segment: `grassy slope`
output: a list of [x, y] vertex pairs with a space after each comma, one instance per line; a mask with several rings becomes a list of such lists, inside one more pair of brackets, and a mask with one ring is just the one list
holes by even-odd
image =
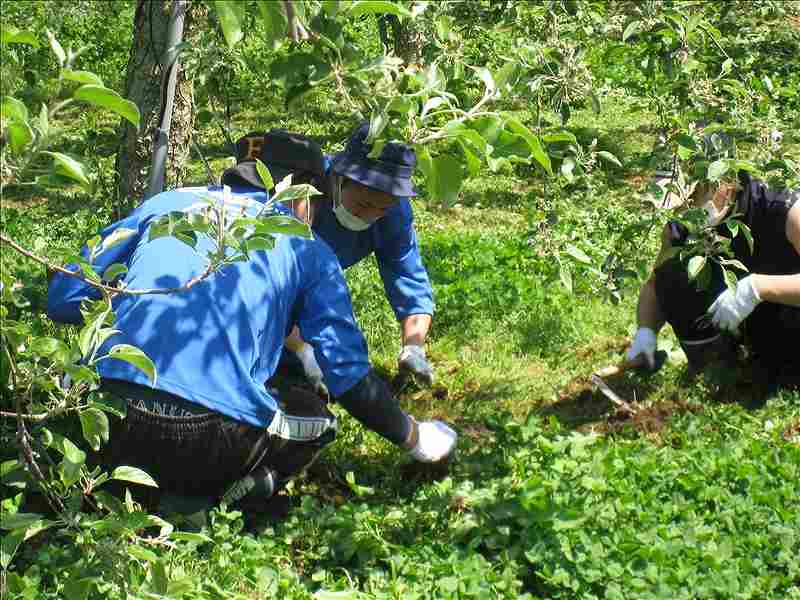
[[[630, 373], [610, 382], [612, 387], [644, 408], [636, 419], [624, 419], [587, 381], [592, 370], [619, 360], [634, 325], [635, 282], [631, 282], [618, 306], [595, 293], [585, 275], [576, 274], [576, 295], [565, 291], [547, 249], [577, 245], [599, 263], [614, 239], [622, 245], [627, 263], [641, 271], [655, 252], [652, 240], [619, 240], [619, 232], [642, 210], [634, 194], [652, 138], [647, 116], [619, 97], [607, 100], [602, 116], [579, 114], [572, 124], [577, 134], [619, 154], [625, 169], [595, 176], [595, 193], [575, 188], [558, 201], [544, 196], [541, 180], [506, 173], [490, 175], [468, 185], [459, 206], [447, 209], [415, 201], [417, 228], [439, 306], [429, 345], [439, 380], [433, 390], [399, 389], [403, 405], [419, 417], [445, 417], [462, 432], [458, 458], [447, 471], [419, 468], [344, 415], [341, 437], [311, 474], [289, 489], [299, 500], [286, 522], [251, 535], [236, 535], [241, 522], [232, 515], [218, 515], [213, 534], [217, 543], [198, 549], [183, 543], [172, 555], [169, 578], [194, 577], [190, 597], [220, 597], [220, 593], [301, 598], [318, 589], [358, 589], [364, 598], [517, 597], [525, 591], [535, 597], [782, 597], [799, 592], [800, 525], [796, 503], [800, 446], [781, 437], [800, 417], [799, 395], [784, 394], [760, 410], [747, 410], [728, 389], [722, 402], [712, 384], [687, 381], [678, 352], [661, 372], [648, 379]], [[375, 364], [392, 377], [400, 336], [371, 260], [348, 271], [359, 321], [366, 332]], [[71, 211], [40, 205], [21, 212], [5, 211], [5, 226], [30, 243], [38, 236], [54, 237], [56, 254], [80, 243], [107, 215], [91, 206]], [[280, 125], [321, 136], [331, 151], [350, 127], [323, 110], [303, 121], [277, 114], [247, 115], [241, 130]], [[45, 571], [58, 565], [58, 549], [35, 560]], [[220, 145], [207, 145], [215, 169], [224, 166]], [[552, 227], [539, 225], [550, 214]], [[21, 263], [21, 273], [36, 273]]]

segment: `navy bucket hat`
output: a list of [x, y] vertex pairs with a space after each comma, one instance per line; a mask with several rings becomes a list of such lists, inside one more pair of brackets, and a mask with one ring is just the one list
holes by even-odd
[[332, 170], [337, 174], [353, 180], [365, 186], [379, 190], [396, 197], [411, 197], [417, 195], [411, 180], [416, 163], [416, 155], [412, 147], [406, 144], [391, 142], [385, 145], [377, 159], [367, 157], [373, 146], [365, 141], [369, 132], [369, 121], [364, 121], [353, 132], [344, 150], [333, 157]]

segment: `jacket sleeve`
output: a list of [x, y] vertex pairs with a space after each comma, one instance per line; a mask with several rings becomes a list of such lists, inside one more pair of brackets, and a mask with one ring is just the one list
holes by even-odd
[[399, 322], [413, 314], [434, 314], [434, 305], [433, 290], [419, 251], [410, 203], [404, 199], [383, 218], [375, 253], [386, 296]]
[[[365, 377], [370, 368], [366, 341], [355, 320], [350, 294], [340, 266], [335, 256], [327, 247], [321, 252], [317, 252], [315, 256], [303, 256], [307, 268], [312, 259], [316, 264], [315, 272], [303, 289], [298, 300], [297, 322], [302, 336], [312, 347], [328, 388], [334, 396], [342, 395]], [[322, 246], [322, 241], [312, 243], [314, 247]]]
[[[83, 320], [80, 310], [81, 302], [86, 299], [97, 300], [102, 297], [98, 289], [77, 278], [57, 272], [49, 283], [47, 301], [47, 314], [52, 320], [63, 323], [81, 324]], [[130, 216], [106, 228], [100, 233], [101, 241], [94, 247], [98, 250], [94, 259], [91, 263], [95, 272], [101, 276], [112, 263], [121, 263], [127, 266], [141, 236], [141, 213], [135, 213]], [[81, 257], [89, 263], [91, 253], [87, 244], [81, 250]], [[78, 265], [73, 263], [66, 266], [67, 270], [78, 272]]]

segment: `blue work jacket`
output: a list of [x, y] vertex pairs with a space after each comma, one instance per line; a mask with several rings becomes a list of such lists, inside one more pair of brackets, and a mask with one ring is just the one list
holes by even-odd
[[[250, 261], [231, 263], [187, 291], [168, 295], [118, 295], [112, 300], [117, 319], [113, 327], [121, 331], [103, 345], [100, 356], [115, 344], [130, 344], [143, 350], [157, 366], [155, 387], [254, 426], [270, 427], [281, 414], [277, 402], [264, 385], [275, 372], [287, 333], [296, 323], [304, 339], [311, 344], [332, 396], [341, 396], [367, 375], [370, 368], [366, 342], [354, 319], [350, 295], [340, 265], [326, 243], [320, 239], [306, 240], [295, 236], [277, 235], [274, 249], [250, 252]], [[257, 214], [267, 194], [248, 190], [224, 202], [220, 189], [184, 188], [155, 195], [126, 218], [102, 231], [103, 240], [129, 229], [130, 236], [100, 253], [93, 263], [99, 274], [114, 262], [127, 265], [124, 284], [131, 289], [177, 287], [206, 271], [206, 251], [214, 246], [208, 236], [198, 235], [197, 251], [172, 237], [148, 238], [153, 218], [173, 211], [194, 212], [207, 207], [207, 197], [224, 206], [230, 215]], [[57, 322], [81, 323], [80, 305], [85, 298], [100, 298], [96, 289], [73, 277], [57, 273], [48, 290], [48, 315]], [[97, 364], [100, 376], [149, 385], [147, 375], [132, 365], [110, 357]], [[88, 258], [88, 248], [83, 248], [83, 257]], [[273, 209], [285, 214], [283, 207]]]
[[402, 321], [408, 316], [416, 314], [434, 314], [434, 303], [432, 287], [421, 257], [414, 227], [412, 207], [407, 197], [402, 199], [366, 230], [357, 232], [346, 229], [340, 225], [334, 213], [330, 191], [332, 186], [330, 164], [325, 189], [319, 191], [327, 192], [324, 198], [315, 200], [315, 209], [313, 227], [313, 232], [326, 241], [336, 255], [343, 269], [347, 269], [370, 255], [375, 255], [387, 298], [398, 320]]

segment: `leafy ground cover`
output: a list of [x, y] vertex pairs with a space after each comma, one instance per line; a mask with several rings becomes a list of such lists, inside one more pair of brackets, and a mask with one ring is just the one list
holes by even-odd
[[[567, 190], [556, 205], [543, 195], [540, 181], [510, 171], [484, 177], [467, 187], [459, 205], [447, 209], [416, 201], [417, 226], [436, 291], [438, 312], [429, 348], [440, 378], [432, 390], [398, 389], [403, 405], [417, 414], [451, 419], [461, 433], [458, 456], [445, 468], [420, 468], [343, 414], [340, 437], [321, 462], [287, 491], [288, 516], [278, 523], [258, 523], [246, 530], [240, 514], [217, 511], [201, 531], [174, 534], [169, 547], [136, 543], [119, 550], [129, 554], [126, 570], [111, 577], [103, 568], [109, 549], [102, 531], [78, 547], [63, 546], [55, 536], [24, 547], [7, 578], [11, 597], [111, 597], [127, 590], [137, 597], [206, 598], [594, 598], [800, 598], [800, 513], [797, 509], [800, 475], [800, 395], [785, 393], [758, 409], [746, 408], [747, 390], [687, 379], [680, 352], [671, 352], [667, 365], [651, 378], [628, 373], [610, 383], [642, 409], [633, 418], [620, 413], [589, 383], [588, 375], [598, 367], [619, 361], [632, 331], [637, 276], [625, 285], [621, 303], [610, 303], [576, 262], [572, 294], [565, 288], [555, 256], [569, 246], [577, 247], [593, 262], [618, 248], [631, 269], [641, 274], [655, 251], [652, 238], [615, 236], [642, 219], [640, 160], [652, 141], [651, 116], [619, 97], [601, 116], [578, 114], [576, 132], [585, 127], [601, 140], [614, 140], [624, 168], [597, 175], [596, 188]], [[4, 227], [36, 248], [38, 238], [50, 240], [52, 254], [69, 253], [110, 216], [85, 198], [67, 208], [21, 196], [4, 208]], [[356, 308], [377, 365], [391, 378], [396, 354], [396, 324], [382, 295], [375, 265], [366, 263], [347, 273]], [[42, 279], [41, 296], [32, 298], [34, 311], [43, 305], [44, 278], [22, 260], [17, 269]], [[248, 129], [269, 121], [269, 114], [248, 116]], [[331, 138], [342, 131], [339, 123], [327, 122]], [[661, 346], [668, 350], [678, 347], [667, 336]], [[286, 120], [280, 124], [299, 129], [305, 124]]]

